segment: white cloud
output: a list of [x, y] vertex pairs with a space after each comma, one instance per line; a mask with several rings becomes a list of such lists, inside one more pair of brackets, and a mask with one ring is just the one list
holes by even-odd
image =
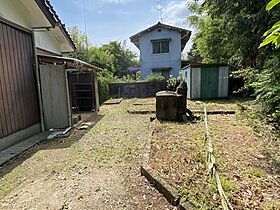
[[163, 22], [173, 25], [178, 26], [182, 26], [187, 24], [187, 23], [186, 19], [189, 14], [189, 12], [187, 8], [187, 2], [185, 1], [175, 2], [177, 1], [172, 1], [165, 6], [162, 11]]
[[[162, 9], [162, 22], [166, 24], [169, 24], [175, 26], [184, 28], [192, 31], [192, 37], [193, 37], [195, 33], [195, 32], [194, 28], [190, 26], [187, 21], [187, 17], [190, 15], [190, 11], [188, 9], [188, 3], [192, 1], [190, 0], [174, 0], [164, 5], [161, 5]], [[190, 49], [193, 43], [192, 42], [192, 38], [191, 38], [187, 44], [183, 52], [184, 53], [188, 52]], [[153, 7], [152, 10], [153, 12], [157, 12], [159, 13], [158, 7]], [[201, 0], [199, 0], [200, 4]]]

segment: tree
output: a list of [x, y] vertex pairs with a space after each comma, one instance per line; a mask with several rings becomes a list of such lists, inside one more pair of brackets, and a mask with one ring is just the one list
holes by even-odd
[[[258, 57], [264, 50], [258, 50], [261, 41], [260, 39], [268, 27], [271, 26], [275, 18], [280, 14], [270, 14], [265, 11], [267, 0], [217, 0], [206, 0], [202, 6], [196, 3], [196, 6], [192, 6], [193, 4], [189, 7], [195, 14], [189, 18], [190, 21], [198, 30], [195, 41], [202, 56], [208, 62], [222, 62], [226, 61], [239, 67], [256, 67], [258, 64]], [[264, 61], [259, 59], [262, 66]], [[265, 53], [271, 53], [271, 51]]]
[[74, 56], [75, 57], [86, 62], [90, 62], [89, 61], [87, 53], [87, 50], [88, 46], [87, 39], [86, 35], [82, 34], [76, 26], [73, 26], [68, 28], [68, 31], [72, 39], [75, 44], [77, 49]]
[[[262, 43], [261, 43], [260, 47], [262, 47], [269, 44], [270, 43], [274, 44], [276, 47], [280, 46], [280, 20], [274, 24], [269, 30], [264, 33], [264, 37], [266, 37]], [[266, 9], [268, 11], [269, 11], [274, 8], [274, 7], [280, 3], [280, 0], [272, 0], [267, 4]]]
[[108, 44], [102, 45], [101, 48], [102, 51], [109, 53], [109, 54], [114, 56], [114, 66], [116, 69], [115, 75], [119, 77], [121, 77], [128, 74], [127, 73], [128, 68], [134, 66], [138, 64], [137, 57], [137, 55], [133, 52], [130, 50], [126, 48], [126, 44], [124, 40], [124, 42], [114, 41], [112, 41]]
[[[239, 73], [245, 80], [247, 87], [254, 90], [254, 94], [258, 100], [265, 102], [265, 110], [267, 114], [276, 117], [280, 122], [280, 71], [279, 67], [280, 59], [279, 47], [280, 40], [279, 36], [280, 32], [280, 25], [279, 0], [205, 0], [204, 4], [193, 3], [189, 5], [190, 10], [195, 14], [188, 18], [191, 23], [197, 28], [197, 33], [194, 39], [198, 51], [204, 59], [203, 62], [225, 62], [234, 65], [239, 68]], [[262, 34], [266, 37], [262, 43]], [[267, 45], [272, 42], [275, 46]], [[266, 10], [270, 10], [269, 14]]]

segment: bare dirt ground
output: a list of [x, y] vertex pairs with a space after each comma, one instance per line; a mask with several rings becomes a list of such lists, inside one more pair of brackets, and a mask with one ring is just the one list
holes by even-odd
[[34, 147], [6, 165], [0, 168], [0, 209], [52, 209], [138, 209], [154, 209], [162, 210], [174, 209], [154, 188], [150, 186], [140, 174], [139, 169], [144, 151], [145, 142], [151, 137], [152, 128], [148, 115], [129, 115], [126, 108], [136, 101], [134, 100], [124, 100], [121, 104], [102, 106], [99, 114], [91, 117], [89, 120], [95, 123], [94, 127], [87, 132], [74, 130], [68, 138], [58, 139], [44, 142]]

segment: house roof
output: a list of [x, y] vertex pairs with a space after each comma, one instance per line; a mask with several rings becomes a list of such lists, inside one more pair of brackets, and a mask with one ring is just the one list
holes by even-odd
[[39, 54], [38, 56], [38, 60], [40, 64], [66, 65], [66, 68], [71, 69], [83, 70], [88, 71], [93, 71], [91, 70], [97, 71], [101, 71], [102, 69], [100, 68], [85, 62], [78, 59], [73, 58], [56, 56], [44, 55]]
[[160, 27], [165, 28], [169, 30], [172, 30], [180, 32], [181, 36], [181, 50], [182, 52], [186, 44], [190, 38], [191, 34], [191, 31], [181, 28], [169, 25], [164, 24], [160, 22], [158, 22], [158, 23], [130, 37], [131, 42], [134, 43], [137, 48], [139, 48], [139, 37], [145, 33], [152, 31], [157, 28]]
[[66, 29], [64, 24], [62, 22], [54, 9], [49, 0], [35, 0], [35, 1], [46, 17], [49, 21], [53, 28], [58, 27], [66, 39], [73, 50], [76, 50], [76, 47], [74, 43]]

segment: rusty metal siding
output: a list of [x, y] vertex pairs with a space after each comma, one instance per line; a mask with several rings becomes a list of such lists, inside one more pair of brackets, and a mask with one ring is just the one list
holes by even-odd
[[67, 97], [67, 88], [66, 81], [67, 83], [65, 72], [65, 67], [62, 65], [40, 65], [40, 75], [43, 100], [43, 109], [45, 120], [45, 129], [58, 128], [65, 128], [70, 126], [69, 117], [68, 107], [71, 106], [68, 102]]
[[0, 22], [0, 138], [6, 136], [33, 125], [39, 122], [39, 111], [35, 78], [34, 67], [34, 54], [32, 40], [32, 35], [26, 32], [13, 27], [3, 22]]

